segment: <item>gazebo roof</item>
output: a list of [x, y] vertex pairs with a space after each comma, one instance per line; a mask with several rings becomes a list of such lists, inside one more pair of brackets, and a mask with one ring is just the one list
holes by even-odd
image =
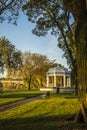
[[50, 74], [55, 72], [56, 73], [61, 73], [70, 74], [70, 71], [66, 68], [61, 66], [58, 66], [56, 67], [49, 68], [48, 72], [47, 70], [47, 74]]

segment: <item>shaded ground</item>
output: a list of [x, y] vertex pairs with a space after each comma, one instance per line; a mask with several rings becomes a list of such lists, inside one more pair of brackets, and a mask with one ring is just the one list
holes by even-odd
[[26, 99], [12, 103], [5, 105], [4, 105], [0, 107], [0, 112], [3, 112], [16, 107], [22, 105], [26, 103], [34, 100], [41, 99], [41, 97], [39, 96], [35, 97], [27, 99]]
[[67, 119], [68, 116], [67, 115], [64, 117], [59, 118], [59, 116], [51, 116], [53, 117], [48, 116], [44, 118], [45, 117], [38, 117], [24, 118], [10, 119], [0, 120], [0, 125], [1, 123], [0, 128], [0, 130], [87, 130], [87, 125], [85, 124], [74, 123], [71, 119], [69, 121], [69, 118]]

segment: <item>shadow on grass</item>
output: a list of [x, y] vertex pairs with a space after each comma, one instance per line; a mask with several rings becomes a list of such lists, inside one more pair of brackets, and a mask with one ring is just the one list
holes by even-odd
[[66, 116], [60, 116], [62, 117], [56, 116], [54, 116], [50, 117], [52, 116], [42, 117], [41, 116], [37, 117], [23, 118], [18, 119], [20, 118], [10, 119], [0, 120], [0, 130], [78, 130], [76, 129], [81, 130], [87, 130], [87, 125], [85, 124], [77, 124], [73, 123], [74, 117], [73, 119], [74, 115], [70, 116], [68, 115], [64, 115]]

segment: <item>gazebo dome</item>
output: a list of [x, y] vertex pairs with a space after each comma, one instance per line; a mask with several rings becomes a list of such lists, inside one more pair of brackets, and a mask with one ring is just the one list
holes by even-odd
[[57, 66], [57, 67], [48, 68], [50, 69], [47, 71], [47, 74], [57, 73], [62, 74], [60, 73], [65, 74], [67, 74], [65, 75], [70, 74], [70, 71], [68, 69], [61, 66]]

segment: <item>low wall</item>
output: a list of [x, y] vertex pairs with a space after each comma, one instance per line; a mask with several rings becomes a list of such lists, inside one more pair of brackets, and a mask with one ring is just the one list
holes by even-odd
[[[75, 88], [73, 87], [68, 87], [64, 88], [59, 88], [59, 92], [75, 92]], [[57, 89], [56, 87], [54, 88], [40, 88], [40, 91], [55, 91], [56, 93]]]
[[53, 91], [57, 89], [51, 88], [40, 88], [40, 91]]

